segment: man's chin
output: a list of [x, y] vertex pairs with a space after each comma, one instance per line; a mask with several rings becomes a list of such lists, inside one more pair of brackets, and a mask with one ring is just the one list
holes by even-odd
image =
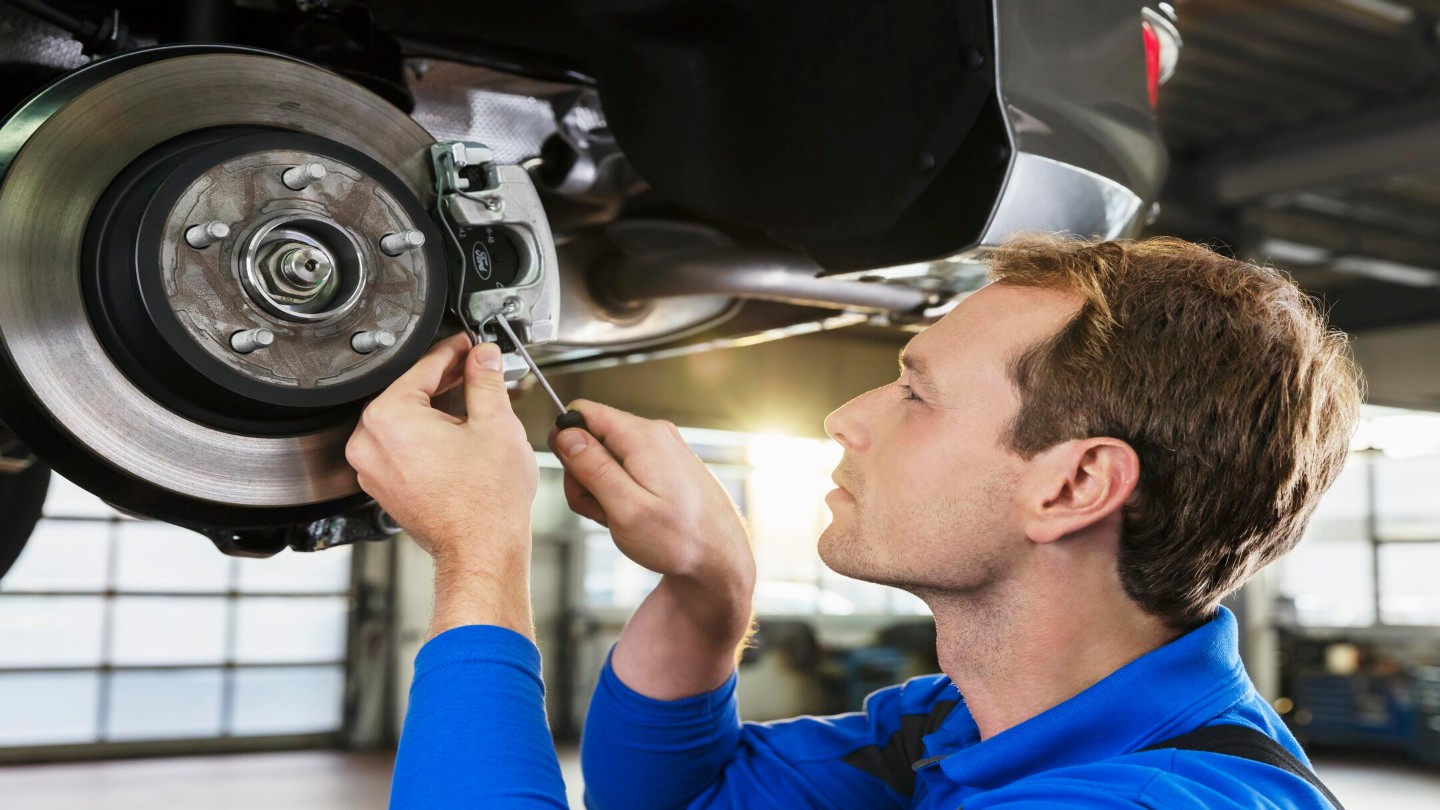
[[873, 574], [866, 571], [863, 562], [862, 545], [854, 535], [833, 522], [821, 535], [817, 544], [817, 550], [822, 561], [828, 568], [838, 574], [855, 579], [870, 581]]

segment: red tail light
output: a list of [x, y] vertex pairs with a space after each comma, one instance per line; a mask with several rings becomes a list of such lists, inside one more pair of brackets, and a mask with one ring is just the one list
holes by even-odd
[[1157, 104], [1158, 98], [1158, 90], [1162, 79], [1161, 74], [1161, 45], [1160, 38], [1149, 20], [1142, 20], [1142, 32], [1144, 44], [1147, 86], [1149, 101], [1153, 109]]

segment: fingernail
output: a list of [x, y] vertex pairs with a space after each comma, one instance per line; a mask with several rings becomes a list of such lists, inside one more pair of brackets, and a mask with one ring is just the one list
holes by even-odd
[[485, 369], [493, 371], [497, 371], [501, 370], [502, 364], [501, 354], [496, 347], [491, 344], [482, 344], [477, 350], [477, 359], [480, 366]]
[[587, 445], [586, 437], [582, 431], [570, 430], [562, 433], [557, 442], [563, 455], [567, 457], [573, 457], [583, 450]]

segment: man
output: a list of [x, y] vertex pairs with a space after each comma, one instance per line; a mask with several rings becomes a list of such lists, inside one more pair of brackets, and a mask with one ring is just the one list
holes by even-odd
[[[1235, 620], [1218, 602], [1297, 542], [1318, 500], [1342, 467], [1358, 413], [1361, 386], [1342, 335], [1327, 330], [1311, 302], [1284, 276], [1174, 239], [1098, 243], [1027, 237], [994, 254], [992, 283], [909, 343], [898, 382], [860, 396], [829, 416], [825, 429], [846, 451], [827, 499], [835, 517], [819, 543], [822, 559], [840, 573], [909, 590], [935, 614], [941, 674], [872, 694], [862, 714], [742, 725], [735, 705], [735, 651], [749, 629], [755, 569], [744, 526], [722, 490], [670, 426], [582, 401], [590, 432], [571, 429], [552, 436], [571, 508], [608, 526], [620, 550], [663, 578], [628, 623], [595, 689], [581, 751], [591, 807], [1278, 808], [1330, 807], [1295, 740], [1253, 688], [1238, 658]], [[468, 416], [464, 421], [429, 408], [429, 397], [459, 382], [455, 366], [466, 347], [453, 341], [442, 344], [367, 410], [349, 451], [362, 483], [437, 560], [433, 637], [420, 654], [394, 782], [394, 806], [563, 806], [563, 790], [544, 722], [528, 598], [529, 508], [535, 490], [534, 461], [506, 397], [493, 347], [474, 349], [464, 368]], [[1219, 754], [1213, 734], [1241, 741]]]

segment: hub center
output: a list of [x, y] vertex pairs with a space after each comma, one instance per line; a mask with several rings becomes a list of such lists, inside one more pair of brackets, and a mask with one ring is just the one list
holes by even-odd
[[242, 279], [247, 292], [255, 303], [271, 314], [290, 321], [313, 322], [337, 317], [349, 311], [362, 295], [367, 276], [364, 257], [352, 235], [331, 220], [305, 214], [279, 217], [256, 230], [249, 239], [242, 254]]
[[334, 260], [325, 250], [300, 242], [282, 242], [269, 247], [259, 263], [262, 279], [272, 298], [281, 303], [299, 305], [307, 304], [333, 293], [338, 281]]

